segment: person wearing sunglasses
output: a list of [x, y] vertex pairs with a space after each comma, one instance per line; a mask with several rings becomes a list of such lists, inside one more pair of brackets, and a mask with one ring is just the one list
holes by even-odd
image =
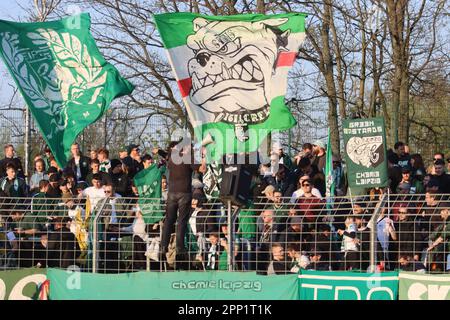
[[437, 153], [434, 153], [432, 160], [431, 158], [431, 163], [427, 169], [427, 173], [434, 175], [436, 174], [434, 166], [434, 162], [440, 160], [444, 161], [444, 154], [439, 152], [435, 152]]
[[301, 185], [303, 192], [303, 196], [297, 200], [297, 211], [299, 215], [303, 215], [305, 218], [305, 222], [310, 224], [306, 226], [307, 229], [314, 226], [313, 225], [316, 219], [315, 216], [319, 213], [322, 208], [323, 210], [323, 204], [321, 199], [317, 197], [312, 193], [313, 185], [312, 180], [304, 180]]

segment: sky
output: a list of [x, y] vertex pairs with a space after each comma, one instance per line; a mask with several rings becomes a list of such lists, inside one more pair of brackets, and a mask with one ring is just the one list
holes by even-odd
[[[18, 5], [20, 4], [24, 6], [30, 3], [30, 0], [0, 0], [0, 19], [5, 20], [16, 21], [24, 16], [24, 10]], [[2, 105], [9, 100], [12, 93], [12, 88], [7, 84], [13, 83], [13, 81], [9, 75], [2, 61], [0, 61], [0, 105]]]
[[26, 0], [1, 0], [0, 3], [0, 19], [7, 20], [15, 20], [22, 15], [23, 17], [24, 11], [20, 8], [19, 3], [23, 6], [28, 4], [32, 1]]

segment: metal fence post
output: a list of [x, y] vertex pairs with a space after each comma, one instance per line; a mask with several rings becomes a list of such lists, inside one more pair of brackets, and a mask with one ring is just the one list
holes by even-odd
[[227, 257], [228, 271], [233, 271], [234, 267], [234, 243], [233, 234], [232, 229], [233, 231], [232, 218], [232, 210], [231, 206], [232, 206], [230, 199], [227, 202], [227, 216], [228, 236], [228, 252]]
[[29, 177], [30, 156], [30, 137], [31, 125], [30, 112], [28, 108], [29, 107], [25, 107], [25, 124], [24, 155], [24, 174], [28, 179]]
[[377, 243], [377, 220], [380, 213], [384, 206], [386, 199], [386, 195], [384, 192], [379, 205], [375, 210], [372, 219], [373, 223], [370, 229], [370, 264], [369, 271], [371, 272], [375, 272], [376, 255]]
[[93, 228], [93, 240], [92, 238], [93, 244], [92, 273], [96, 273], [98, 268], [98, 227], [97, 223], [100, 216], [109, 198], [105, 198], [98, 211], [95, 215], [93, 223], [94, 223]]

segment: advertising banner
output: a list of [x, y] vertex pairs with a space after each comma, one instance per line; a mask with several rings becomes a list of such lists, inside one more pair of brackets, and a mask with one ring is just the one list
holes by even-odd
[[7, 271], [0, 271], [0, 300], [37, 300], [39, 287], [46, 279], [46, 269], [30, 268], [31, 269], [26, 269]]
[[399, 300], [450, 300], [450, 275], [437, 275], [421, 274], [409, 272], [400, 272], [399, 277]]
[[339, 272], [330, 272], [312, 271], [304, 270], [299, 276], [299, 292], [300, 300], [397, 300], [398, 288], [398, 272], [373, 273]]
[[122, 274], [97, 274], [74, 272], [55, 269], [48, 269], [48, 278], [50, 282], [50, 300], [114, 300], [118, 299], [131, 300], [238, 300], [242, 299], [249, 300], [298, 300], [298, 285], [297, 274], [288, 275], [266, 276], [256, 275], [256, 273], [246, 272], [173, 272], [166, 273], [156, 272], [141, 272]]

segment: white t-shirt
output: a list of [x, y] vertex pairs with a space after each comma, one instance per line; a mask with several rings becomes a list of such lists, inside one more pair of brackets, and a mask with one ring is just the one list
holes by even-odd
[[124, 215], [123, 212], [117, 212], [116, 207], [117, 198], [121, 198], [121, 195], [116, 193], [115, 192], [114, 196], [115, 197], [108, 202], [112, 205], [111, 206], [110, 223], [115, 224], [119, 223], [118, 222], [118, 217], [116, 216], [120, 216], [119, 217]]
[[[303, 196], [304, 194], [304, 193], [303, 189], [299, 188], [301, 189], [296, 190], [292, 195], [290, 199], [290, 203], [295, 203], [297, 199]], [[315, 188], [312, 188], [311, 194], [320, 199], [322, 199], [322, 196], [319, 190]]]
[[[358, 251], [358, 248], [356, 243], [355, 240], [348, 236], [344, 235], [343, 236], [341, 248], [342, 253], [343, 252], [352, 251]], [[352, 224], [348, 226], [345, 231], [349, 232], [347, 233], [357, 232], [357, 228], [355, 224]]]
[[100, 188], [98, 189], [92, 186], [85, 189], [82, 194], [84, 196], [88, 196], [90, 201], [91, 209], [92, 210], [94, 209], [98, 202], [102, 199], [106, 198], [106, 195], [103, 188]]

